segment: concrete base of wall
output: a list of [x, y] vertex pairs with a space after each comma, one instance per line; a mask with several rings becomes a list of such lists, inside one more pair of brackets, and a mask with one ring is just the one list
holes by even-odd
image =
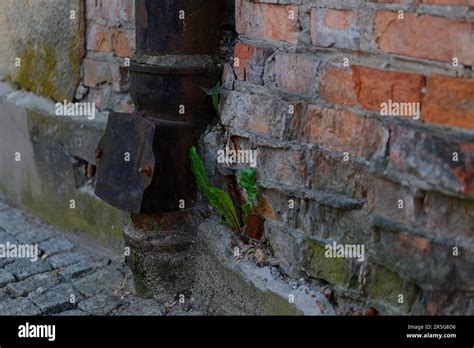
[[335, 315], [335, 309], [321, 292], [304, 285], [290, 284], [276, 269], [269, 266], [260, 267], [251, 261], [237, 261], [234, 257], [234, 248], [240, 244], [233, 232], [220, 224], [214, 219], [209, 219], [199, 224], [184, 223], [172, 233], [171, 231], [147, 231], [136, 227], [130, 222], [124, 231], [126, 243], [131, 247], [131, 255], [128, 260], [134, 274], [137, 289], [143, 296], [157, 296], [161, 298], [179, 299], [181, 294], [204, 314], [237, 315]]
[[6, 84], [0, 84], [0, 194], [10, 203], [27, 210], [42, 218], [46, 222], [73, 231], [87, 232], [96, 240], [107, 246], [117, 249], [122, 245], [121, 236], [123, 213], [102, 202], [94, 195], [92, 183], [88, 183], [85, 172], [87, 163], [95, 166], [94, 149], [106, 126], [106, 116], [100, 115], [93, 120], [89, 120], [85, 117], [64, 117], [55, 115], [55, 108], [52, 102], [29, 93], [15, 90]]

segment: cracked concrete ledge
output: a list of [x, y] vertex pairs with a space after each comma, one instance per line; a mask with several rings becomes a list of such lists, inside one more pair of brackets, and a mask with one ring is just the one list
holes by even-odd
[[[260, 267], [250, 260], [237, 262], [234, 257], [234, 246], [238, 244], [232, 231], [221, 225], [214, 218], [205, 221], [198, 226], [199, 243], [205, 252], [200, 254], [197, 281], [195, 293], [208, 300], [208, 310], [222, 312], [226, 314], [256, 315], [335, 315], [334, 308], [320, 291], [303, 284], [291, 284], [289, 279], [285, 279], [276, 268], [270, 266]], [[294, 303], [290, 303], [290, 298], [294, 299]]]
[[244, 247], [233, 231], [219, 224], [218, 220], [211, 218], [204, 221], [199, 209], [194, 209], [194, 213], [184, 212], [177, 218], [173, 229], [161, 229], [149, 224], [158, 221], [151, 217], [147, 218], [145, 224], [138, 224], [130, 219], [124, 226], [123, 234], [126, 244], [130, 249], [130, 254], [126, 260], [132, 271], [137, 291], [141, 296], [151, 298], [159, 296], [174, 298], [184, 295], [188, 304], [196, 311], [205, 315], [336, 315], [335, 309], [320, 290], [312, 288], [302, 280], [298, 281], [282, 275], [279, 269], [268, 265], [261, 267], [249, 260], [234, 258], [234, 247]]
[[[17, 85], [10, 83], [0, 83], [0, 115], [2, 122], [0, 129], [0, 175], [2, 179], [0, 186], [0, 193], [9, 203], [32, 212], [42, 218], [47, 222], [72, 231], [83, 231], [95, 237], [105, 245], [117, 249], [123, 244], [120, 237], [123, 213], [107, 205], [96, 197], [85, 174], [86, 164], [96, 165], [94, 151], [105, 128], [107, 115], [102, 113], [96, 113], [96, 117], [93, 121], [83, 117], [65, 117], [55, 116], [55, 102], [23, 90], [17, 90]], [[71, 199], [75, 201], [75, 209], [70, 208]], [[14, 160], [17, 154], [21, 155], [20, 161]]]

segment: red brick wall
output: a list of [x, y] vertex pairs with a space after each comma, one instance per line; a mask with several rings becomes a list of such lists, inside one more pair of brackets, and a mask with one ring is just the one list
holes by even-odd
[[82, 69], [83, 79], [75, 99], [83, 99], [90, 102], [94, 102], [99, 110], [111, 110], [119, 112], [130, 112], [135, 108], [128, 92], [128, 69], [126, 65], [126, 58], [132, 59], [135, 51], [135, 21], [134, 0], [85, 0], [86, 40], [86, 55], [83, 61]]
[[[261, 192], [260, 211], [265, 218], [265, 234], [284, 270], [292, 276], [327, 281], [336, 291], [341, 302], [348, 298], [366, 307], [371, 306], [383, 313], [474, 314], [474, 108], [474, 25], [470, 0], [331, 1], [275, 0], [260, 1], [236, 0], [236, 28], [239, 34], [233, 61], [225, 68], [223, 99], [221, 106], [222, 122], [236, 143], [258, 150], [258, 175]], [[362, 264], [349, 259], [337, 260], [320, 257], [324, 246], [333, 242], [365, 245], [366, 259]], [[421, 110], [420, 118], [381, 115], [381, 103], [419, 103]]]

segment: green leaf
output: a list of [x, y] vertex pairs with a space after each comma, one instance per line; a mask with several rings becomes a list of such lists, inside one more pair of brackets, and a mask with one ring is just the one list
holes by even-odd
[[234, 205], [228, 193], [217, 188], [209, 185], [209, 181], [202, 161], [194, 146], [190, 149], [191, 167], [195, 177], [198, 189], [208, 198], [210, 204], [214, 207], [221, 218], [221, 222], [238, 231], [240, 231], [240, 225]]
[[251, 204], [252, 204], [257, 194], [257, 188], [256, 169], [252, 167], [249, 167], [244, 169], [240, 172], [239, 179], [239, 183], [240, 187], [246, 191], [247, 197], [247, 202]]
[[197, 152], [196, 148], [193, 146], [190, 150], [191, 164], [191, 168], [193, 172], [196, 179], [196, 183], [199, 190], [206, 195], [209, 190], [209, 182], [205, 168], [203, 163], [200, 157]]
[[220, 110], [220, 100], [219, 95], [221, 87], [221, 83], [220, 81], [213, 87], [212, 92], [212, 101], [214, 108], [215, 109], [218, 114]]
[[227, 192], [211, 186], [209, 189], [212, 195], [217, 198], [217, 203], [216, 207], [220, 215], [225, 218], [225, 221], [230, 224], [230, 226], [236, 230], [236, 231], [240, 231], [240, 225], [235, 208], [230, 196]]

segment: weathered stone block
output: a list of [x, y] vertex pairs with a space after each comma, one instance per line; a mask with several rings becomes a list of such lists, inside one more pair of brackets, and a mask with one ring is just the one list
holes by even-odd
[[269, 221], [265, 221], [265, 235], [274, 253], [274, 255], [280, 262], [280, 267], [287, 273], [293, 276], [297, 276], [301, 274], [302, 260], [304, 237], [302, 232], [295, 230], [288, 229], [283, 225]]
[[333, 285], [344, 287], [348, 287], [351, 281], [351, 274], [347, 259], [343, 258], [329, 258], [325, 256], [325, 246], [311, 240], [305, 243], [304, 260], [304, 265], [306, 273], [311, 276], [317, 278], [322, 279]]
[[409, 311], [411, 307], [417, 298], [419, 290], [415, 285], [402, 279], [397, 273], [378, 265], [374, 264], [370, 266], [369, 274], [367, 282], [366, 291], [367, 296], [372, 300], [385, 301], [389, 302], [393, 306], [400, 307], [405, 312]]

